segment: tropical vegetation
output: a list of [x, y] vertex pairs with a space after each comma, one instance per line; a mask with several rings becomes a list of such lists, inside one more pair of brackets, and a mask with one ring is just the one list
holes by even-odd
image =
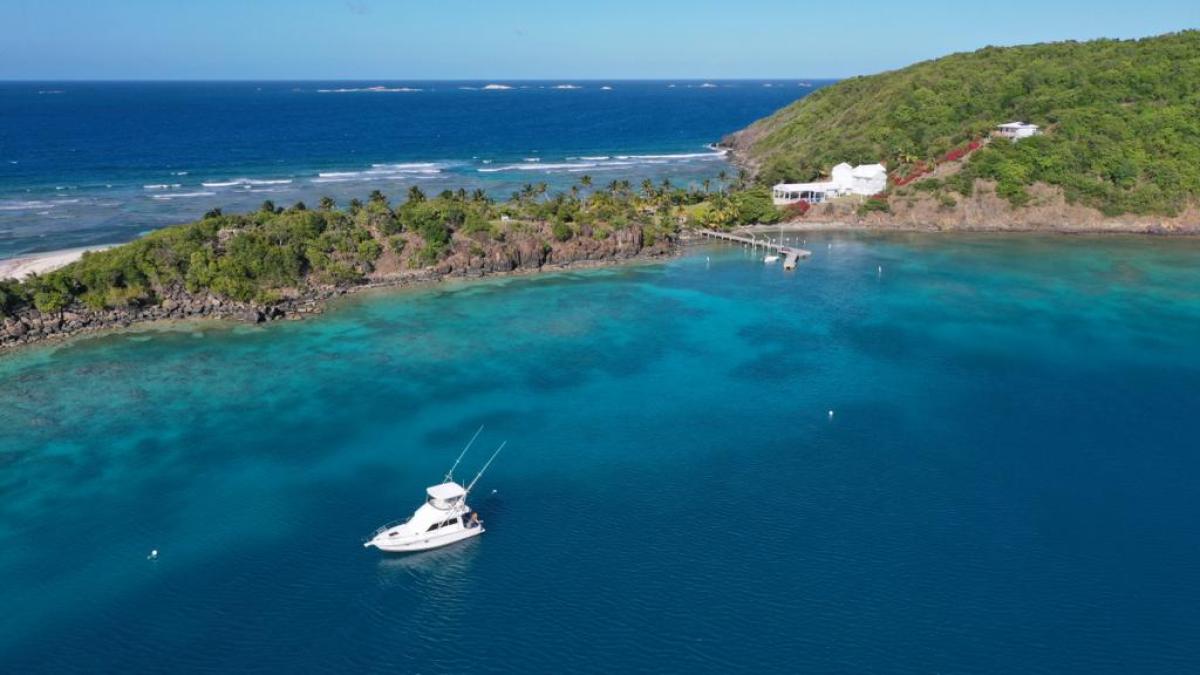
[[1019, 120], [1040, 124], [1045, 134], [1015, 143], [994, 139], [964, 162], [962, 174], [945, 188], [968, 195], [979, 180], [995, 181], [999, 194], [1018, 207], [1029, 202], [1031, 186], [1040, 183], [1060, 188], [1068, 201], [1094, 207], [1110, 215], [1125, 213], [1173, 215], [1200, 197], [1200, 31], [1188, 31], [1139, 40], [1104, 40], [983, 49], [920, 63], [897, 71], [850, 79], [820, 90], [744, 130], [731, 139], [762, 184], [814, 180], [839, 162], [886, 162], [893, 177], [906, 177], [915, 166], [932, 164], [955, 149], [987, 137], [997, 124]]
[[514, 236], [545, 236], [544, 246], [551, 248], [581, 236], [604, 239], [617, 231], [637, 226], [646, 245], [675, 237], [683, 227], [726, 227], [753, 222], [775, 222], [780, 216], [764, 188], [744, 189], [722, 173], [718, 188], [689, 189], [648, 181], [636, 188], [628, 181], [617, 180], [597, 187], [588, 175], [568, 191], [551, 194], [545, 184], [528, 184], [501, 203], [482, 191], [447, 191], [432, 197], [412, 186], [402, 202], [393, 203], [379, 190], [340, 209], [331, 197], [322, 198], [314, 210], [301, 203], [285, 208], [268, 201], [251, 213], [227, 214], [216, 208], [193, 223], [161, 229], [120, 247], [85, 254], [81, 260], [56, 271], [22, 281], [0, 280], [0, 315], [10, 315], [29, 305], [48, 313], [60, 312], [78, 302], [91, 310], [158, 303], [166, 289], [182, 289], [243, 302], [271, 303], [283, 292], [309, 284], [352, 285], [369, 278], [385, 255], [411, 269], [437, 265], [458, 246], [477, 254]]

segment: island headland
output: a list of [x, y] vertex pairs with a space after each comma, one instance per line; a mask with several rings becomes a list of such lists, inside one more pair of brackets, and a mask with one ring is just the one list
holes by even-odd
[[429, 199], [418, 187], [410, 190], [405, 201], [395, 206], [377, 190], [365, 202], [354, 200], [342, 210], [329, 198], [312, 210], [301, 202], [285, 209], [266, 201], [256, 213], [226, 214], [214, 209], [194, 223], [161, 229], [122, 246], [84, 253], [79, 260], [48, 272], [0, 281], [0, 349], [54, 338], [127, 327], [139, 322], [209, 318], [257, 322], [298, 318], [321, 311], [326, 300], [358, 289], [433, 283], [446, 278], [518, 273], [666, 256], [674, 250], [678, 229], [657, 224], [650, 203], [663, 198], [657, 187], [638, 197], [627, 184], [617, 182], [585, 199], [565, 194], [547, 197], [544, 187], [531, 185], [504, 204], [496, 204], [483, 193], [447, 192]]
[[[809, 189], [778, 200], [790, 219], [880, 229], [1119, 232], [1194, 234], [1200, 232], [1200, 115], [1196, 115], [1200, 76], [1200, 32], [1194, 30], [1137, 40], [1102, 40], [985, 48], [920, 63], [899, 70], [845, 80], [824, 88], [722, 140], [734, 159], [761, 187], [800, 186]], [[885, 167], [887, 180], [874, 191], [827, 200], [820, 183], [831, 181], [836, 167], [841, 164]]]
[[502, 202], [481, 191], [446, 191], [430, 197], [415, 186], [396, 204], [379, 191], [341, 207], [326, 197], [313, 208], [301, 203], [284, 208], [268, 201], [252, 213], [226, 214], [214, 209], [195, 222], [156, 231], [127, 244], [89, 253], [62, 267], [0, 282], [0, 349], [151, 321], [215, 317], [255, 322], [298, 318], [321, 311], [325, 300], [357, 289], [430, 283], [446, 278], [518, 273], [671, 255], [692, 228], [725, 229], [786, 222], [791, 229], [963, 230], [1200, 234], [1200, 30], [1138, 40], [1105, 40], [980, 49], [828, 86], [720, 141], [741, 170], [695, 186], [614, 180], [601, 187], [585, 175], [568, 191], [550, 195], [545, 184], [528, 184]]

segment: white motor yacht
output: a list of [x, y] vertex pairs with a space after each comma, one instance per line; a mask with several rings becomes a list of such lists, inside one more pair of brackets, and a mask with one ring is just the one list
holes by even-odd
[[501, 444], [473, 480], [465, 487], [453, 480], [453, 471], [478, 435], [478, 430], [442, 483], [426, 488], [426, 501], [405, 521], [389, 524], [380, 528], [364, 543], [364, 547], [375, 547], [381, 551], [397, 553], [422, 551], [437, 548], [480, 535], [485, 531], [482, 522], [465, 502], [471, 490], [505, 444]]

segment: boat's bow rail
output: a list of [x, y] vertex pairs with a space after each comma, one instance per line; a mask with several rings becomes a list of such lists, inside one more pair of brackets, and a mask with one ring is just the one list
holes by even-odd
[[364, 541], [370, 541], [374, 539], [379, 535], [388, 531], [394, 528], [402, 526], [410, 522], [412, 517], [401, 520], [398, 520], [390, 522], [380, 527], [373, 532], [372, 535], [365, 539]]

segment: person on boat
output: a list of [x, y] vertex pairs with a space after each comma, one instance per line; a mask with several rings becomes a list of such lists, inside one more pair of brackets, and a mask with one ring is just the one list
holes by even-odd
[[468, 527], [472, 528], [479, 527], [482, 523], [478, 516], [478, 512], [472, 512], [470, 518]]

